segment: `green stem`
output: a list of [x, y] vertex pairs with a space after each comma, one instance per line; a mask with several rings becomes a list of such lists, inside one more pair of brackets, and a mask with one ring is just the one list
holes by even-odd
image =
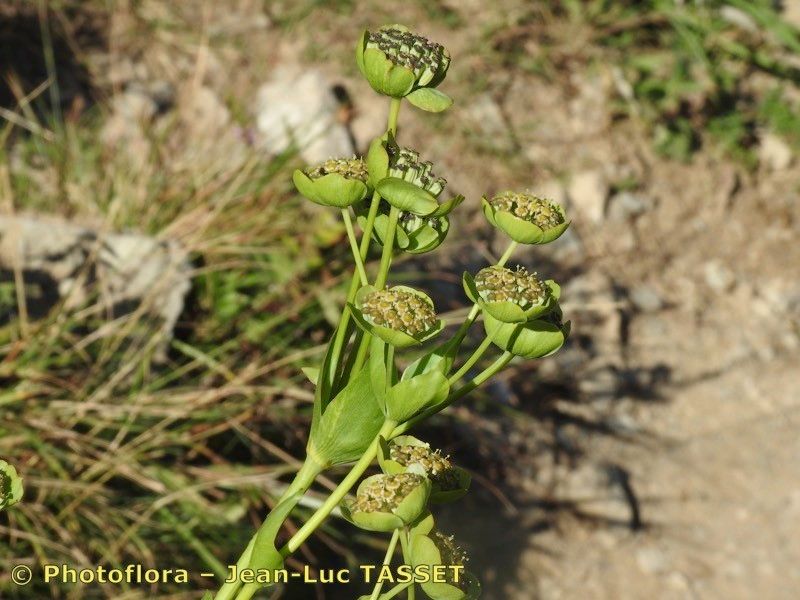
[[389, 600], [394, 597], [413, 584], [413, 581], [406, 583], [398, 584], [390, 590], [384, 594], [380, 595], [379, 600]]
[[[336, 394], [337, 380], [341, 364], [340, 358], [345, 342], [349, 339], [351, 330], [349, 326], [351, 316], [348, 304], [352, 303], [360, 286], [360, 278], [354, 274], [352, 278], [345, 305], [343, 309], [333, 342], [332, 359], [329, 367], [330, 371], [328, 375], [332, 381], [332, 393]], [[362, 263], [366, 260], [372, 233], [380, 202], [380, 196], [376, 191], [371, 201], [359, 249], [359, 253]]]
[[388, 131], [395, 135], [397, 128], [397, 123], [402, 99], [396, 98], [392, 98], [390, 105], [389, 115], [388, 120]]
[[[299, 497], [307, 491], [324, 468], [306, 457], [306, 461], [298, 471], [293, 480], [280, 497], [276, 505], [285, 499], [295, 494]], [[232, 600], [241, 584], [236, 582], [224, 583], [213, 600]], [[252, 552], [257, 532], [250, 540], [245, 550], [236, 563], [237, 572], [241, 572], [242, 569], [247, 568], [252, 558]]]
[[346, 208], [341, 210], [345, 225], [345, 226], [355, 263], [357, 272], [360, 278], [361, 285], [364, 286], [368, 284], [368, 280], [358, 244], [356, 238], [349, 210], [350, 209]]
[[392, 205], [388, 219], [387, 232], [385, 238], [378, 275], [375, 282], [375, 287], [381, 290], [385, 286], [392, 260], [392, 255], [394, 248], [395, 235], [400, 213], [399, 209]]
[[518, 242], [512, 240], [506, 250], [497, 263], [497, 266], [504, 266], [513, 253], [516, 249], [518, 245]]
[[[365, 452], [325, 501], [309, 519], [290, 539], [280, 551], [281, 556], [285, 558], [297, 550], [305, 541], [324, 521], [339, 504], [350, 490], [356, 483], [370, 465], [377, 454], [380, 437], [385, 437], [397, 426], [395, 421], [386, 421], [378, 434]], [[247, 584], [236, 597], [236, 600], [249, 600], [261, 586], [260, 584]]]
[[[403, 558], [406, 564], [411, 564], [410, 545], [410, 532], [407, 526], [401, 538], [401, 543]], [[416, 586], [413, 580], [408, 584], [409, 586], [407, 596], [410, 600], [414, 600], [415, 596]]]
[[[400, 536], [401, 529], [398, 528], [394, 530], [393, 534], [388, 546], [382, 565], [386, 566], [390, 565], [395, 552], [396, 546]], [[379, 579], [376, 583], [369, 600], [376, 600], [379, 598], [384, 582]]]
[[448, 382], [451, 386], [463, 377], [477, 362], [491, 345], [493, 337], [492, 335], [488, 335], [457, 372], [448, 379]]

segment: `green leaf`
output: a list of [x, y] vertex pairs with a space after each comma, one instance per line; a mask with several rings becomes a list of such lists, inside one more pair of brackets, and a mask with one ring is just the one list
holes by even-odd
[[415, 106], [423, 110], [436, 113], [441, 112], [449, 108], [453, 104], [453, 100], [446, 94], [434, 88], [426, 87], [415, 90], [406, 96], [406, 99]]
[[305, 376], [309, 379], [310, 382], [316, 385], [319, 378], [320, 368], [316, 367], [307, 366], [301, 368], [301, 370]]
[[439, 371], [431, 371], [409, 379], [403, 380], [388, 390], [385, 401], [387, 413], [387, 417], [399, 423], [403, 423], [425, 408], [441, 403], [446, 399], [449, 393], [449, 385], [445, 376]]
[[385, 418], [380, 406], [381, 392], [372, 388], [369, 365], [366, 365], [330, 403], [319, 418], [317, 427], [312, 430], [308, 445], [308, 452], [317, 463], [330, 466], [353, 461], [361, 457], [380, 430]]
[[387, 177], [376, 184], [376, 189], [387, 202], [401, 210], [424, 216], [428, 215], [436, 211], [439, 205], [435, 197], [425, 190], [414, 184], [395, 177]]
[[283, 567], [283, 558], [275, 545], [275, 540], [283, 523], [297, 504], [302, 496], [301, 494], [295, 494], [286, 498], [273, 509], [257, 532], [250, 561], [248, 566], [252, 569], [277, 569]]

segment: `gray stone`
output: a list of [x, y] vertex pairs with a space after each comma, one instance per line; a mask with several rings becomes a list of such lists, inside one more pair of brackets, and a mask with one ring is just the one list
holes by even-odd
[[478, 96], [466, 109], [467, 120], [472, 123], [480, 136], [481, 144], [493, 149], [506, 152], [513, 151], [514, 145], [507, 122], [500, 107], [490, 94], [485, 93]]
[[644, 313], [655, 312], [661, 309], [664, 304], [659, 294], [653, 287], [643, 284], [638, 285], [631, 289], [629, 296], [632, 303], [637, 310]]
[[608, 202], [607, 213], [608, 220], [625, 221], [652, 210], [654, 203], [650, 197], [625, 191], [613, 195]]
[[322, 71], [296, 65], [285, 65], [276, 69], [269, 80], [257, 91], [256, 123], [264, 149], [272, 154], [279, 154], [296, 144], [303, 159], [309, 163], [318, 163], [332, 157], [348, 157], [354, 154], [355, 150], [348, 130], [338, 117], [340, 106], [332, 90], [333, 84]]

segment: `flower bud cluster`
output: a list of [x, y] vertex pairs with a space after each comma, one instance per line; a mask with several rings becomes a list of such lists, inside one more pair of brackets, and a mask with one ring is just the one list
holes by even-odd
[[417, 464], [421, 466], [432, 482], [444, 490], [456, 489], [460, 484], [458, 476], [449, 458], [442, 455], [439, 450], [432, 450], [428, 445], [401, 445], [393, 444], [390, 448], [389, 457], [402, 466], [407, 467], [413, 464]]
[[434, 196], [438, 197], [444, 189], [446, 182], [445, 178], [437, 177], [433, 172], [433, 164], [428, 161], [422, 161], [419, 153], [409, 148], [399, 147], [393, 148], [389, 146], [390, 157], [389, 176], [396, 177], [414, 184], [427, 191]]
[[537, 278], [536, 273], [530, 273], [523, 267], [519, 266], [514, 270], [498, 266], [490, 266], [479, 271], [475, 277], [475, 286], [482, 299], [487, 302], [510, 302], [525, 308], [539, 303], [545, 296], [547, 289], [543, 282]]
[[392, 512], [412, 492], [424, 482], [425, 477], [412, 473], [402, 473], [393, 475], [382, 475], [359, 490], [355, 500], [351, 507], [352, 512], [358, 511], [367, 513], [384, 512]]
[[406, 291], [394, 289], [372, 291], [363, 301], [362, 310], [363, 315], [374, 324], [402, 332], [413, 337], [428, 331], [437, 325], [437, 320], [434, 310], [425, 300], [414, 294]]
[[307, 170], [306, 174], [313, 180], [332, 173], [338, 174], [348, 179], [357, 180], [366, 183], [368, 178], [367, 166], [361, 158], [343, 159], [339, 159], [331, 158], [321, 164]]
[[399, 216], [398, 223], [403, 229], [407, 233], [411, 234], [426, 225], [438, 232], [440, 232], [442, 228], [442, 223], [440, 219], [435, 217], [426, 217], [420, 216], [408, 211], [402, 211]]
[[394, 64], [410, 69], [420, 85], [425, 85], [430, 82], [438, 71], [449, 66], [450, 58], [442, 45], [432, 42], [421, 36], [397, 28], [389, 27], [368, 34], [366, 48], [376, 48], [383, 52]]
[[544, 230], [550, 229], [564, 223], [564, 217], [555, 204], [548, 201], [529, 194], [506, 191], [491, 198], [488, 202], [496, 211], [507, 212], [519, 218], [532, 223]]

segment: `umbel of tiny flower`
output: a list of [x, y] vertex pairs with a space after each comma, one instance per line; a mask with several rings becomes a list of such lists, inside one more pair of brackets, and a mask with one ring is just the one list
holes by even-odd
[[447, 215], [464, 200], [463, 196], [458, 195], [440, 204], [438, 199], [446, 185], [446, 180], [434, 174], [432, 162], [422, 160], [418, 152], [398, 145], [390, 133], [383, 137], [377, 138], [371, 143], [367, 156], [367, 164], [370, 182], [387, 202], [401, 211], [421, 216], [440, 217]]
[[551, 242], [563, 234], [569, 225], [562, 208], [553, 202], [525, 193], [507, 191], [496, 195], [490, 199], [483, 197], [482, 202], [483, 212], [490, 223], [503, 231], [516, 242], [527, 244], [542, 244]]
[[395, 98], [408, 97], [409, 101], [423, 109], [436, 112], [446, 109], [452, 104], [452, 100], [444, 94], [433, 90], [444, 78], [450, 63], [450, 55], [444, 47], [410, 31], [403, 25], [387, 25], [375, 31], [365, 30], [357, 45], [356, 58], [359, 69], [374, 90], [381, 94]]
[[563, 323], [561, 310], [556, 301], [550, 312], [524, 323], [505, 323], [488, 314], [484, 314], [484, 325], [487, 336], [491, 337], [493, 343], [502, 349], [518, 356], [529, 359], [545, 357], [552, 354], [561, 348], [565, 342], [570, 332], [570, 322]]
[[[446, 238], [450, 228], [449, 218], [445, 216], [436, 217], [419, 215], [402, 210], [399, 214], [398, 226], [395, 232], [395, 245], [398, 249], [411, 254], [421, 254], [432, 251], [438, 247]], [[381, 206], [374, 223], [373, 232], [373, 238], [383, 246], [389, 225], [388, 203], [382, 201]], [[363, 227], [366, 222], [368, 207], [364, 204], [360, 204], [357, 209], [358, 221]]]
[[299, 192], [308, 199], [320, 205], [346, 208], [364, 199], [370, 191], [368, 184], [368, 174], [364, 161], [358, 157], [349, 159], [330, 159], [321, 164], [301, 170], [295, 170], [293, 174], [293, 180]]
[[483, 269], [474, 276], [465, 272], [463, 278], [464, 289], [469, 298], [495, 319], [508, 323], [519, 323], [527, 321], [550, 310], [555, 300], [560, 293], [560, 288], [551, 280], [541, 281], [535, 273], [529, 273], [524, 267], [518, 266], [516, 270], [499, 266], [491, 266]]
[[0, 510], [8, 508], [19, 502], [22, 498], [23, 492], [22, 480], [14, 467], [4, 460], [0, 459]]
[[355, 304], [350, 306], [357, 324], [367, 332], [396, 347], [402, 348], [424, 343], [443, 330], [444, 324], [437, 318], [432, 300], [424, 293], [406, 286], [397, 286], [379, 291], [372, 286], [365, 286], [356, 293]]
[[452, 535], [448, 536], [435, 529], [424, 534], [418, 533], [412, 537], [409, 549], [412, 565], [416, 567], [423, 565], [431, 567], [442, 565], [456, 568], [447, 568], [444, 573], [446, 582], [438, 581], [430, 581], [421, 583], [422, 590], [433, 600], [472, 600], [480, 597], [481, 590], [479, 582], [472, 574], [465, 570], [468, 559], [466, 552], [456, 544]]
[[342, 514], [360, 528], [372, 531], [390, 531], [413, 523], [425, 511], [431, 488], [431, 482], [422, 474], [408, 472], [396, 474], [379, 474], [364, 479], [358, 487], [354, 501], [342, 505]]
[[410, 469], [420, 468], [430, 480], [432, 485], [430, 501], [434, 503], [442, 503], [455, 501], [463, 496], [469, 488], [471, 477], [466, 471], [453, 465], [448, 456], [443, 456], [439, 450], [433, 450], [429, 444], [412, 436], [404, 435], [393, 438], [388, 442], [382, 438], [378, 456], [379, 463], [383, 471], [390, 474], [406, 472]]

